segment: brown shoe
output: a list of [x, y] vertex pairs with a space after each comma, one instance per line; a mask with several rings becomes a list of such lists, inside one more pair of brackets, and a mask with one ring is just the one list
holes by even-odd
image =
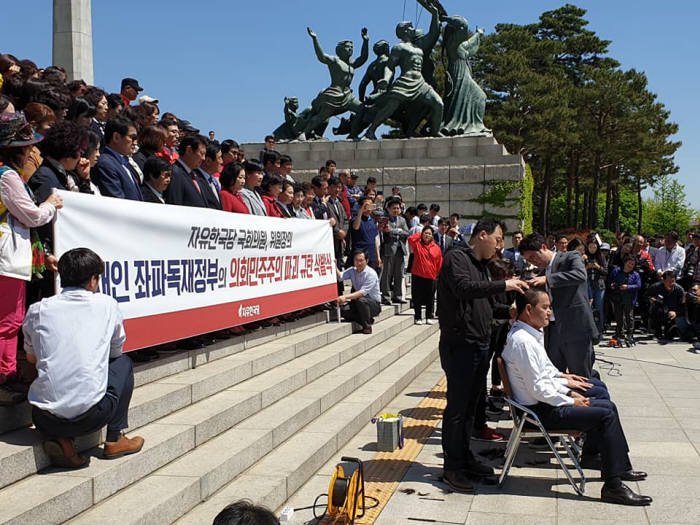
[[87, 467], [90, 462], [89, 457], [85, 457], [78, 455], [73, 438], [57, 438], [45, 441], [43, 446], [45, 451], [49, 457], [52, 465], [60, 467], [77, 469]]
[[137, 436], [133, 438], [128, 438], [122, 434], [117, 442], [104, 442], [103, 459], [112, 459], [139, 452], [142, 448], [144, 444], [144, 438]]
[[362, 330], [363, 335], [364, 334], [372, 334], [372, 327], [370, 326], [367, 327]]

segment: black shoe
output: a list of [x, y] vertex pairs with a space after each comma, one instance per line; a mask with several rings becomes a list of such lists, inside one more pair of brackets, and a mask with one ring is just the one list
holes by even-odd
[[606, 484], [604, 484], [601, 490], [601, 500], [604, 502], [634, 506], [646, 506], [652, 504], [652, 497], [640, 495], [634, 492], [622, 482], [618, 488], [611, 488]]
[[494, 469], [491, 467], [474, 459], [463, 469], [467, 475], [479, 478], [483, 477], [494, 476], [495, 474]]
[[407, 304], [408, 302], [408, 301], [401, 298], [395, 298], [390, 301], [394, 304]]
[[456, 492], [474, 492], [474, 486], [464, 472], [457, 470], [458, 471], [445, 470], [443, 474], [442, 480], [450, 489]]
[[619, 476], [622, 481], [627, 481], [632, 482], [645, 480], [647, 477], [647, 473], [642, 471], [629, 470], [629, 471], [624, 472]]
[[390, 300], [386, 299], [382, 299], [381, 302], [382, 305], [392, 306], [392, 302]]

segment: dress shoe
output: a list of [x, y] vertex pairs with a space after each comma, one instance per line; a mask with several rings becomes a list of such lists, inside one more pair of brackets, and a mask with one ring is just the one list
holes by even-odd
[[632, 482], [645, 480], [647, 477], [647, 473], [642, 471], [629, 470], [624, 472], [619, 476], [622, 481], [627, 481]]
[[382, 305], [391, 306], [392, 306], [392, 302], [390, 300], [386, 299], [382, 299], [381, 302]]
[[112, 459], [139, 452], [142, 448], [144, 444], [144, 438], [137, 436], [133, 438], [127, 438], [125, 435], [121, 434], [118, 441], [114, 442], [104, 442], [103, 458], [108, 459]]
[[622, 483], [617, 488], [610, 488], [606, 482], [601, 489], [601, 500], [604, 502], [634, 506], [646, 506], [651, 504], [652, 498], [648, 496], [639, 495], [632, 491], [629, 487]]
[[459, 470], [444, 470], [442, 481], [452, 490], [456, 492], [473, 492], [474, 486], [465, 473]]
[[372, 327], [371, 326], [365, 327], [367, 328], [362, 329], [362, 333], [368, 335], [373, 333]]
[[0, 406], [12, 406], [18, 404], [22, 402], [27, 398], [25, 393], [15, 391], [6, 385], [2, 385], [0, 388]]
[[393, 304], [407, 304], [408, 302], [408, 301], [401, 298], [396, 298], [392, 299], [392, 301]]
[[43, 447], [49, 457], [52, 465], [65, 468], [71, 468], [75, 469], [87, 467], [90, 463], [89, 458], [78, 455], [74, 442], [72, 438], [59, 438], [45, 441]]
[[469, 462], [463, 470], [467, 475], [479, 478], [483, 477], [494, 476], [495, 473], [493, 468], [483, 463], [474, 459], [470, 462]]

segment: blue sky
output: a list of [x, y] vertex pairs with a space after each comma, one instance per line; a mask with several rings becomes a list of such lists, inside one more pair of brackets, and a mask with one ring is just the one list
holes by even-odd
[[[383, 38], [395, 42], [394, 25], [404, 17], [425, 27], [429, 17], [413, 0], [358, 0], [341, 2], [336, 0], [268, 0], [264, 2], [217, 0], [190, 2], [179, 0], [122, 0], [118, 2], [93, 0], [93, 23], [95, 83], [108, 91], [118, 91], [120, 78], [127, 76], [138, 78], [146, 93], [161, 100], [161, 111], [169, 110], [191, 121], [204, 132], [216, 129], [218, 139], [234, 138], [240, 142], [258, 141], [281, 122], [284, 96], [297, 96], [303, 108], [329, 81], [327, 69], [316, 61], [305, 26], [312, 26], [326, 50], [331, 53], [339, 40], [352, 39], [359, 53], [361, 27], [368, 26], [371, 42]], [[697, 54], [700, 49], [697, 22], [700, 17], [700, 2], [678, 0], [663, 4], [646, 0], [617, 0], [607, 2], [588, 0], [573, 3], [588, 10], [589, 27], [601, 37], [612, 41], [609, 52], [627, 68], [635, 68], [647, 73], [651, 90], [657, 93], [681, 128], [676, 139], [684, 141], [675, 158], [680, 170], [678, 176], [694, 208], [700, 209], [700, 152], [697, 147], [700, 136], [700, 106], [697, 87], [700, 83]], [[43, 67], [51, 62], [52, 0], [44, 0], [2, 1], [3, 29], [0, 38], [0, 51], [32, 59]], [[466, 2], [458, 0], [442, 0], [448, 12], [461, 15], [489, 32], [499, 22], [526, 23], [536, 20], [542, 11], [560, 7], [564, 2], [545, 0], [501, 0], [497, 2]], [[364, 72], [362, 68], [355, 78], [355, 86]]]

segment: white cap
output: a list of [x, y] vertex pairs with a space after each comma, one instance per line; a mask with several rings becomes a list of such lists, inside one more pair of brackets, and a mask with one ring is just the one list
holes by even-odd
[[159, 100], [154, 98], [147, 95], [142, 95], [139, 99], [139, 103], [145, 103], [143, 102], [158, 104]]

